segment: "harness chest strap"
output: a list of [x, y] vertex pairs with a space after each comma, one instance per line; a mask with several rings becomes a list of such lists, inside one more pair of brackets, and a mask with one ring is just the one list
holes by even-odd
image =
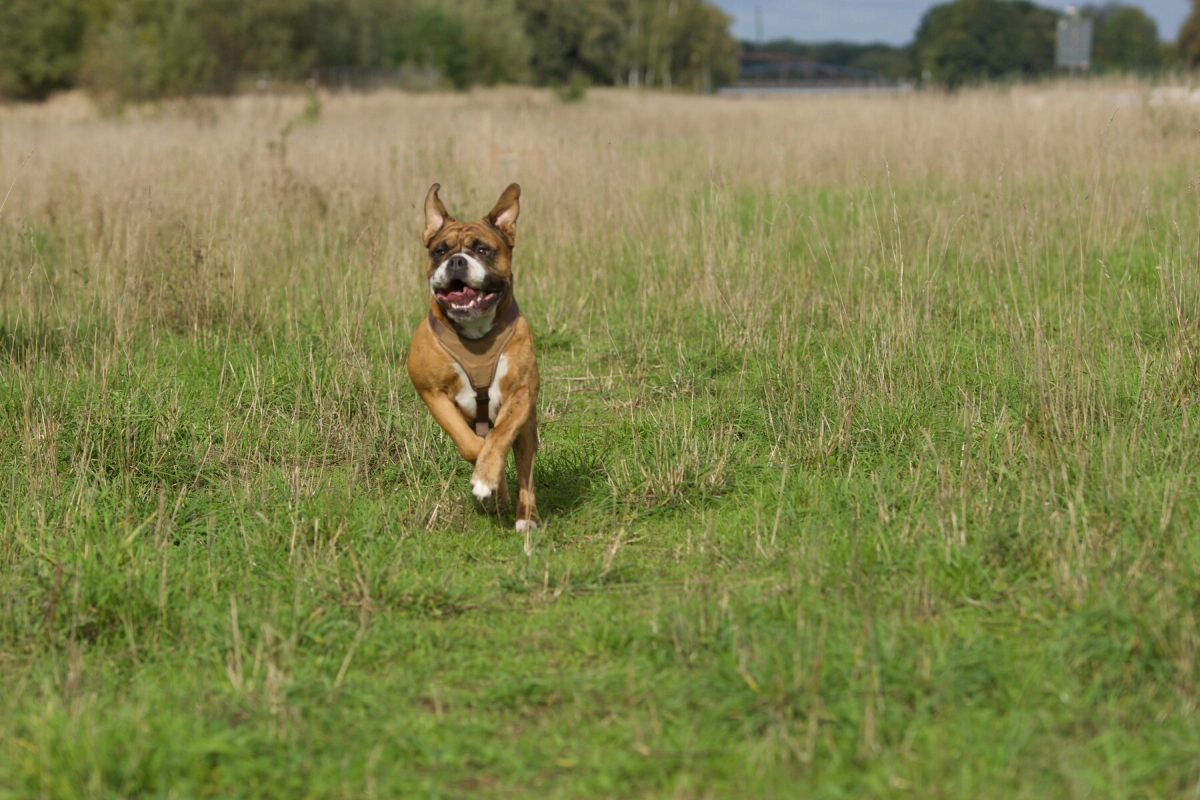
[[430, 328], [439, 344], [462, 368], [476, 393], [475, 433], [481, 437], [486, 437], [491, 428], [489, 413], [490, 398], [489, 392], [503, 350], [515, 332], [515, 323], [521, 314], [515, 298], [511, 302], [505, 316], [481, 339], [469, 339], [462, 337], [450, 326], [441, 321], [430, 312], [429, 319]]

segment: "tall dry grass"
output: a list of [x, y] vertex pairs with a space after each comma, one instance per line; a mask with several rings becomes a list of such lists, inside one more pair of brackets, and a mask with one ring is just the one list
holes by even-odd
[[[441, 181], [456, 213], [476, 216], [509, 180], [524, 185], [522, 276], [565, 302], [596, 282], [595, 243], [665, 241], [718, 272], [735, 247], [771, 273], [769, 243], [737, 241], [722, 226], [720, 198], [749, 191], [788, 197], [821, 189], [867, 189], [871, 201], [853, 242], [822, 240], [820, 229], [810, 230], [810, 247], [846, 256], [847, 274], [879, 247], [917, 260], [973, 228], [1017, 236], [1044, 236], [1070, 205], [1077, 246], [1108, 249], [1129, 235], [1155, 198], [1147, 193], [1157, 176], [1186, 169], [1199, 116], [1193, 107], [1152, 107], [1140, 102], [1140, 88], [1062, 86], [882, 98], [725, 99], [595, 92], [588, 103], [564, 107], [548, 93], [519, 90], [446, 96], [389, 94], [321, 97], [319, 118], [301, 125], [306, 99], [288, 96], [203, 100], [131, 110], [124, 118], [102, 118], [79, 96], [66, 96], [44, 106], [0, 108], [0, 186], [12, 189], [2, 216], [7, 231], [53, 230], [70, 255], [55, 274], [16, 270], [5, 276], [4, 303], [9, 313], [102, 313], [120, 324], [175, 302], [184, 321], [219, 304], [276, 315], [313, 302], [344, 313], [367, 296], [386, 305], [409, 306], [417, 301], [419, 200], [429, 183]], [[728, 300], [740, 309], [757, 301], [757, 282]], [[783, 207], [769, 221], [803, 228], [807, 223]], [[1004, 252], [982, 242], [968, 257], [993, 261]], [[28, 237], [25, 267], [46, 261]], [[719, 202], [697, 210], [688, 204], [699, 196]], [[888, 203], [888, 191], [900, 192], [900, 204]]]

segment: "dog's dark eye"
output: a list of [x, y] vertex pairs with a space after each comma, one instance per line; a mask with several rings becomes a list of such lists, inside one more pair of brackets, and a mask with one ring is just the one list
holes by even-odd
[[487, 246], [480, 244], [475, 247], [475, 252], [482, 258], [486, 258], [491, 254], [491, 250]]
[[442, 244], [435, 249], [433, 254], [437, 257], [442, 257], [448, 251], [446, 245]]

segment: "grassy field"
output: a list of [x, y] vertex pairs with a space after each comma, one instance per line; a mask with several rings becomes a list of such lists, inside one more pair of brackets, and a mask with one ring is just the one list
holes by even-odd
[[[942, 95], [745, 100], [592, 92], [582, 104], [521, 90], [442, 96], [247, 97], [140, 108], [101, 118], [78, 96], [0, 114], [0, 797], [1042, 797], [1187, 797], [1200, 792], [1200, 412], [1198, 107], [1145, 104], [1140, 86], [1046, 86]], [[516, 253], [517, 296], [536, 333], [543, 379], [538, 489], [544, 528], [528, 538], [473, 506], [466, 465], [414, 395], [403, 367], [409, 335], [428, 306], [419, 236], [423, 193], [436, 179], [453, 214], [478, 218], [511, 179], [524, 187]]]

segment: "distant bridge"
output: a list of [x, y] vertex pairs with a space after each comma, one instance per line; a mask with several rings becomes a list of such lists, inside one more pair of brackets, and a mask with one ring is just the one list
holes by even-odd
[[846, 91], [874, 91], [893, 92], [905, 90], [908, 85], [872, 71], [848, 66], [820, 63], [789, 54], [765, 51], [741, 53], [737, 85], [722, 90], [722, 94], [737, 94]]

